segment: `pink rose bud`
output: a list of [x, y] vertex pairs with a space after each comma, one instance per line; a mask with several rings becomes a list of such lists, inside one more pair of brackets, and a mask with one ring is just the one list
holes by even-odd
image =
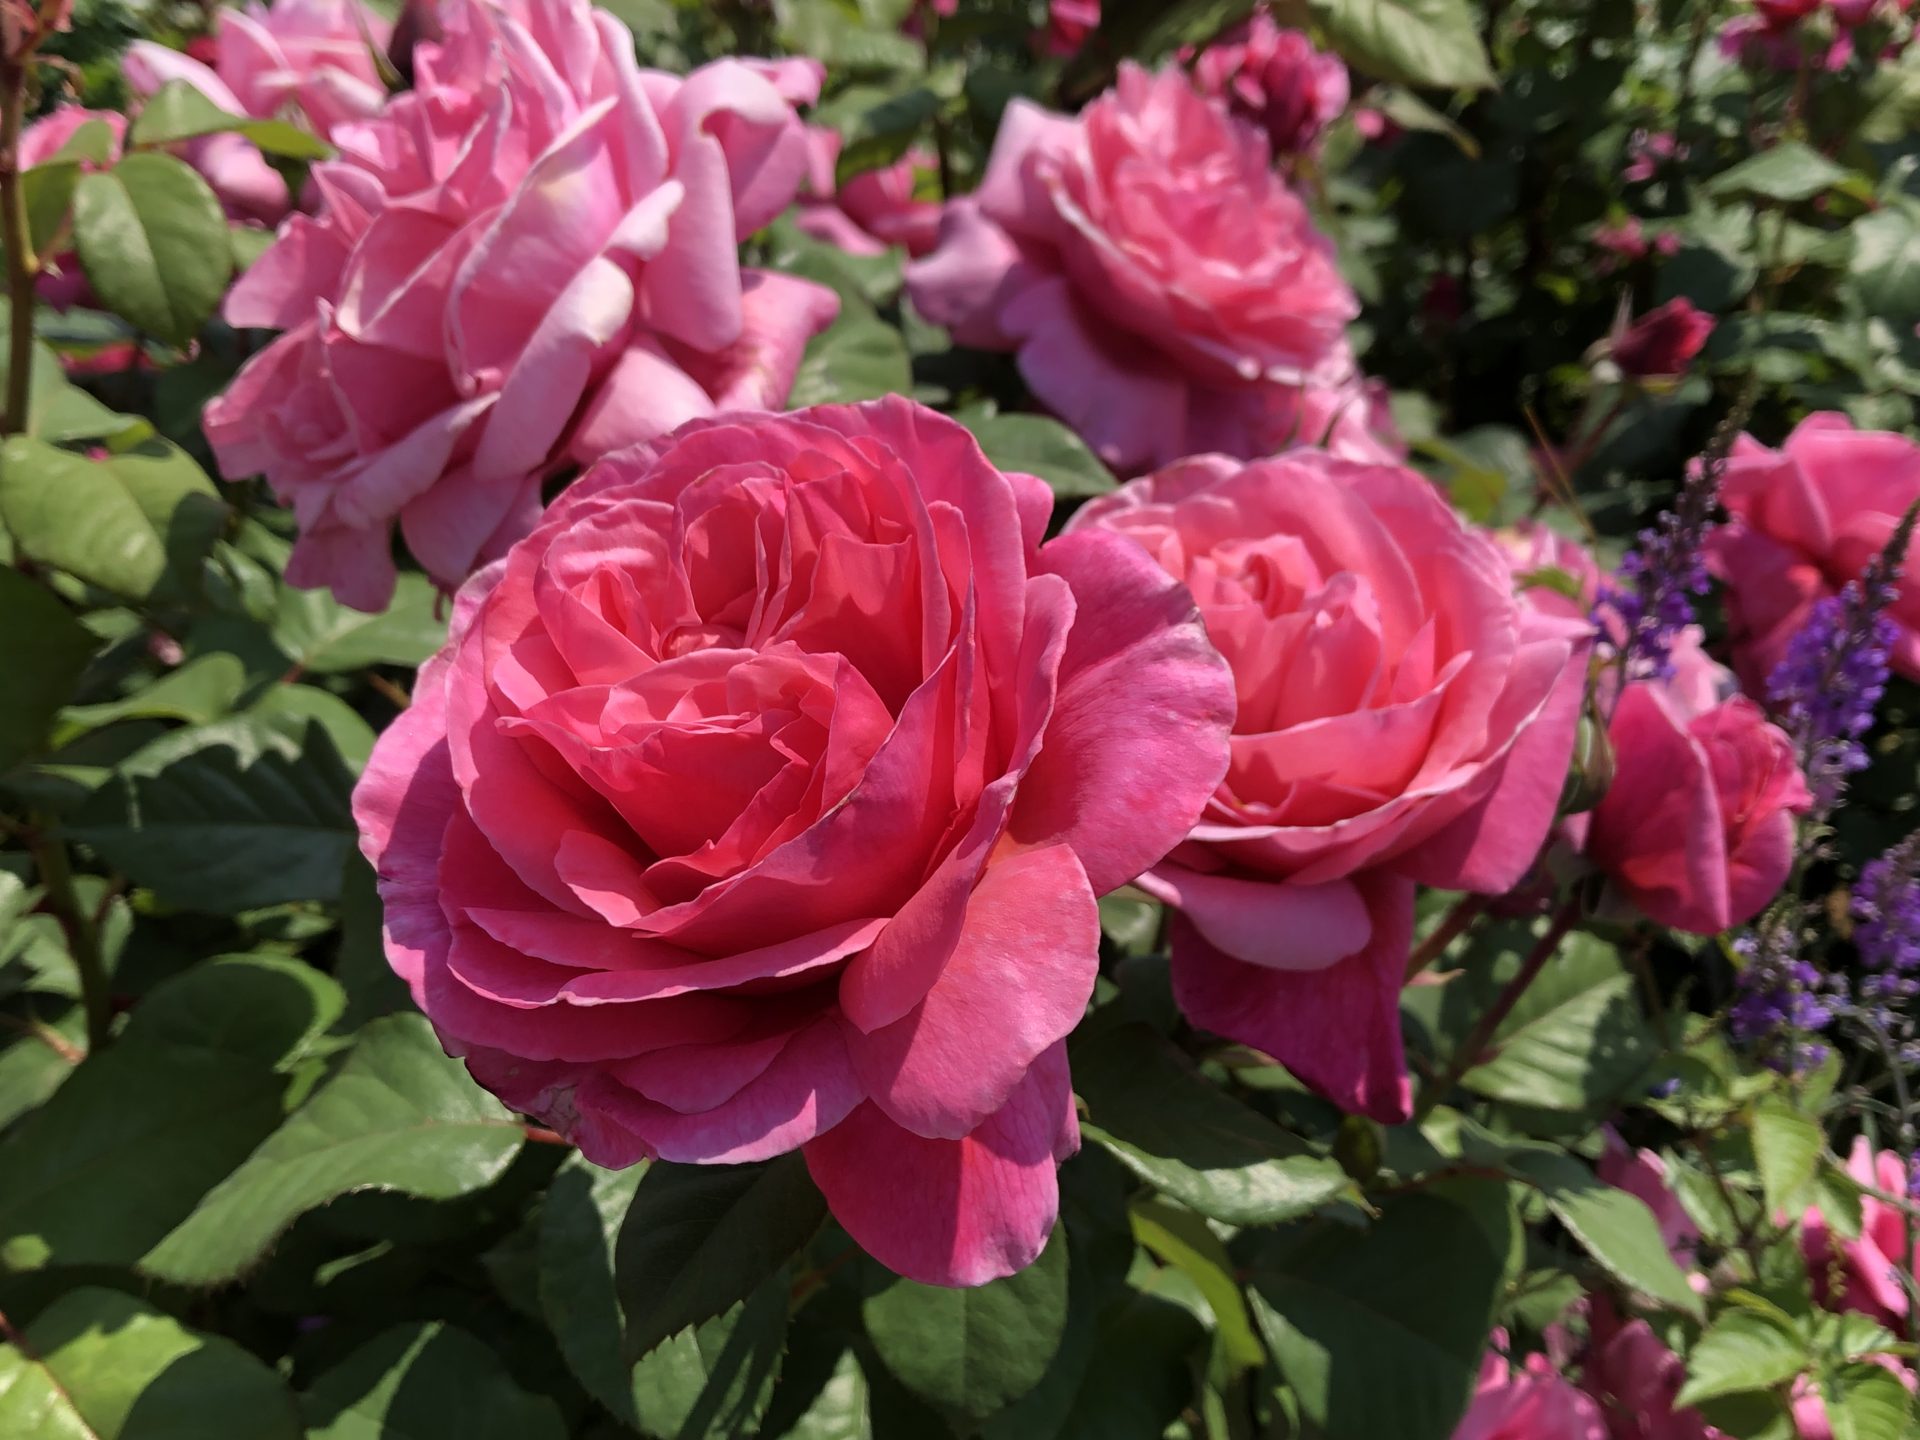
[[345, 128], [341, 159], [315, 166], [318, 214], [295, 215], [229, 294], [224, 313], [232, 325], [284, 330], [204, 412], [207, 435], [228, 478], [263, 473], [302, 524], [286, 574], [292, 585], [329, 587], [346, 605], [379, 610], [396, 583], [391, 540], [396, 525], [427, 572], [450, 589], [533, 526], [543, 480], [570, 459], [582, 463], [717, 411], [781, 406], [809, 338], [830, 323], [838, 303], [829, 289], [785, 274], [741, 270], [736, 243], [788, 207], [801, 181], [807, 146], [800, 120], [771, 80], [749, 63], [722, 59], [683, 77], [638, 70], [626, 31], [579, 0], [523, 0], [509, 7], [450, 0], [439, 9], [447, 38], [417, 47], [417, 84], [372, 119]]
[[1049, 0], [1049, 14], [1045, 42], [1046, 53], [1064, 59], [1075, 54], [1099, 25], [1101, 20], [1101, 0]]
[[1317, 50], [1304, 32], [1280, 27], [1264, 11], [1258, 13], [1207, 48], [1194, 65], [1195, 82], [1204, 93], [1227, 102], [1236, 112], [1264, 127], [1276, 154], [1296, 154], [1310, 149], [1327, 126], [1345, 110], [1351, 92], [1345, 64], [1337, 57]]
[[1416, 885], [1505, 894], [1529, 873], [1547, 835], [1568, 766], [1585, 688], [1586, 619], [1549, 613], [1518, 598], [1507, 559], [1489, 537], [1468, 527], [1425, 478], [1396, 464], [1351, 462], [1305, 448], [1246, 465], [1218, 455], [1186, 459], [1088, 503], [1068, 525], [1070, 536], [1093, 528], [1126, 536], [1192, 589], [1213, 640], [1232, 668], [1239, 698], [1232, 765], [1188, 841], [1137, 883], [1179, 910], [1172, 925], [1173, 991], [1194, 1024], [1265, 1051], [1330, 1100], [1389, 1123], [1406, 1119], [1411, 1101], [1397, 1004], [1411, 948]]
[[1302, 392], [1352, 384], [1345, 332], [1359, 305], [1303, 202], [1272, 169], [1265, 135], [1200, 94], [1177, 67], [1152, 73], [1123, 63], [1116, 86], [1070, 118], [1017, 99], [1007, 108], [980, 188], [945, 208], [937, 249], [907, 267], [907, 282], [915, 307], [966, 346], [1013, 352], [1034, 395], [1112, 465], [1132, 473], [1191, 454], [1216, 451], [1252, 457], [1320, 436], [1298, 429]]
[[1680, 296], [1643, 315], [1610, 341], [1610, 356], [1623, 374], [1636, 379], [1670, 378], [1683, 374], [1705, 345], [1715, 326], [1714, 319]]
[[[1856, 430], [1848, 416], [1818, 412], [1804, 419], [1777, 451], [1743, 435], [1735, 442], [1722, 482], [1722, 499], [1732, 519], [1709, 536], [1707, 558], [1712, 573], [1722, 582], [1735, 668], [1748, 692], [1764, 695], [1769, 677], [1816, 603], [1852, 581], [1884, 546], [1906, 508], [1920, 495], [1920, 445], [1900, 433]], [[1890, 659], [1895, 672], [1920, 680], [1920, 587], [1902, 585], [1887, 613], [1897, 628]]]
[[596, 464], [559, 496], [536, 529], [459, 592], [447, 646], [422, 668], [411, 705], [381, 737], [354, 796], [355, 815], [385, 903], [388, 957], [453, 1053], [510, 1106], [552, 1125], [596, 1164], [753, 1162], [799, 1149], [837, 1220], [879, 1262], [926, 1284], [976, 1285], [1023, 1268], [1044, 1247], [1058, 1216], [1056, 1165], [1079, 1145], [1064, 1039], [1082, 1017], [1098, 976], [1098, 897], [1152, 865], [1185, 836], [1226, 768], [1233, 686], [1184, 589], [1120, 536], [1079, 532], [1042, 544], [1053, 497], [1034, 476], [996, 471], [959, 424], [897, 396], [864, 405], [702, 419]]

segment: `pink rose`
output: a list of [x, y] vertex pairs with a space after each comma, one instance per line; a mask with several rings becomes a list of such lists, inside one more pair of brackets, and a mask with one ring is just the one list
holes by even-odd
[[[1795, 1380], [1791, 1393], [1792, 1412], [1798, 1440], [1835, 1440], [1835, 1432], [1819, 1387], [1811, 1378], [1803, 1375]], [[1910, 1393], [1916, 1391], [1916, 1378], [1913, 1372], [1891, 1355], [1872, 1355], [1864, 1358], [1893, 1374]], [[1849, 1434], [1857, 1433], [1857, 1428], [1849, 1426]]]
[[1676, 1410], [1674, 1402], [1686, 1380], [1685, 1363], [1659, 1340], [1645, 1320], [1624, 1322], [1604, 1296], [1593, 1301], [1588, 1349], [1582, 1375], [1583, 1387], [1600, 1402], [1611, 1440], [1728, 1440], [1721, 1431], [1705, 1422], [1696, 1410]]
[[1600, 569], [1585, 546], [1537, 521], [1527, 519], [1491, 534], [1506, 558], [1523, 601], [1550, 614], [1582, 621], [1591, 615], [1600, 591]]
[[[1905, 1218], [1898, 1208], [1868, 1194], [1862, 1197], [1860, 1235], [1851, 1241], [1834, 1235], [1818, 1207], [1810, 1207], [1802, 1218], [1802, 1244], [1819, 1299], [1832, 1308], [1861, 1312], [1899, 1332], [1909, 1309], [1909, 1297], [1900, 1272], [1910, 1266]], [[1865, 1137], [1857, 1137], [1849, 1156], [1848, 1171], [1857, 1182], [1895, 1196], [1906, 1195], [1909, 1187], [1899, 1155], [1889, 1148], [1876, 1152]], [[1837, 1268], [1839, 1284], [1832, 1283]]]
[[[1806, 38], [1798, 28], [1776, 26], [1759, 15], [1735, 16], [1721, 28], [1716, 43], [1723, 57], [1750, 68], [1787, 72], [1799, 70], [1805, 55]], [[1815, 67], [1829, 71], [1840, 71], [1854, 55], [1851, 37], [1842, 32], [1822, 52], [1811, 57]]]
[[1232, 686], [1183, 589], [1115, 536], [1079, 533], [1041, 545], [1052, 502], [1040, 480], [994, 470], [960, 425], [896, 396], [866, 405], [715, 417], [600, 462], [559, 497], [535, 531], [460, 591], [447, 647], [422, 669], [412, 705], [381, 738], [354, 798], [365, 850], [380, 876], [390, 959], [451, 1049], [504, 1101], [553, 1125], [597, 1164], [753, 1162], [799, 1148], [837, 1218], [866, 1250], [896, 1271], [933, 1284], [976, 1284], [1021, 1268], [1041, 1250], [1057, 1216], [1055, 1163], [1078, 1145], [1063, 1039], [1081, 1017], [1097, 976], [1097, 895], [1132, 877], [1181, 839], [1224, 769]]
[[1479, 1385], [1469, 1410], [1451, 1440], [1608, 1440], [1599, 1409], [1591, 1398], [1554, 1373], [1546, 1356], [1532, 1355], [1521, 1370], [1514, 1372], [1495, 1350], [1489, 1350], [1483, 1363]]
[[1301, 201], [1272, 170], [1262, 133], [1203, 98], [1176, 68], [1155, 75], [1127, 63], [1115, 87], [1071, 119], [1016, 99], [1006, 111], [983, 184], [972, 197], [948, 205], [936, 251], [907, 267], [914, 306], [966, 346], [1013, 351], [1032, 392], [1114, 466], [1135, 471], [1211, 448], [1251, 457], [1288, 443], [1284, 432], [1251, 450], [1247, 436], [1273, 428], [1268, 417], [1302, 387], [1336, 382], [1329, 368], [1345, 360], [1344, 329], [1359, 307]]
[[[134, 41], [122, 61], [129, 88], [144, 98], [172, 80], [185, 80], [227, 113], [261, 119], [300, 118], [321, 138], [331, 137], [337, 126], [376, 114], [388, 99], [374, 55], [386, 48], [391, 25], [353, 0], [280, 0], [269, 9], [256, 4], [220, 12], [214, 65], [150, 41]], [[182, 148], [235, 218], [274, 223], [290, 205], [285, 181], [249, 141], [224, 133], [190, 141]]]
[[1090, 502], [1067, 528], [1113, 530], [1132, 538], [1192, 589], [1211, 636], [1233, 670], [1239, 699], [1231, 768], [1188, 841], [1138, 883], [1180, 910], [1172, 926], [1174, 993], [1194, 1023], [1267, 1052], [1328, 1098], [1388, 1122], [1406, 1118], [1410, 1102], [1397, 1003], [1411, 946], [1414, 890], [1419, 883], [1497, 894], [1511, 890], [1532, 866], [1552, 820], [1569, 761], [1584, 685], [1587, 623], [1546, 614], [1517, 601], [1506, 561], [1489, 538], [1466, 527], [1425, 479], [1397, 465], [1352, 463], [1306, 449], [1244, 466], [1219, 455], [1190, 458]]
[[1782, 29], [1790, 27], [1812, 14], [1820, 8], [1821, 0], [1753, 0], [1753, 8], [1768, 25]]
[[1099, 25], [1101, 20], [1101, 0], [1049, 0], [1049, 16], [1045, 42], [1046, 53], [1064, 59], [1075, 54]]
[[1751, 918], [1777, 896], [1792, 867], [1795, 839], [1794, 815], [1808, 809], [1812, 799], [1795, 759], [1792, 741], [1746, 696], [1731, 695], [1733, 678], [1699, 651], [1696, 636], [1687, 636], [1674, 652], [1675, 674], [1668, 680], [1635, 681], [1620, 695], [1608, 728], [1614, 759], [1613, 783], [1587, 820], [1585, 852], [1625, 900], [1657, 923], [1693, 933], [1714, 934]]
[[378, 610], [395, 584], [390, 538], [396, 521], [416, 559], [447, 587], [532, 527], [542, 480], [569, 456], [584, 462], [719, 410], [781, 405], [807, 339], [830, 322], [838, 303], [826, 288], [782, 274], [740, 270], [736, 244], [788, 205], [800, 180], [805, 144], [799, 120], [771, 82], [740, 62], [718, 61], [683, 77], [636, 69], [625, 27], [580, 0], [521, 0], [506, 8], [450, 0], [439, 11], [448, 38], [416, 49], [417, 86], [375, 118], [336, 131], [343, 158], [316, 167], [320, 213], [295, 216], [229, 295], [225, 313], [232, 325], [285, 329], [205, 411], [207, 434], [229, 478], [262, 472], [295, 511], [301, 531], [286, 573], [291, 584], [330, 587], [345, 604]]
[[1827, 6], [1839, 25], [1848, 29], [1857, 28], [1872, 19], [1879, 6], [1880, 0], [1827, 0]]
[[1639, 379], [1673, 378], [1683, 374], [1705, 345], [1715, 326], [1714, 319], [1680, 296], [1643, 315], [1610, 341], [1609, 354], [1624, 375]]
[[[124, 114], [70, 105], [61, 107], [25, 128], [19, 140], [19, 164], [24, 171], [46, 163], [72, 139], [77, 131], [89, 122], [98, 121], [108, 129], [110, 142], [105, 164], [82, 161], [83, 170], [110, 168], [120, 157], [128, 122]], [[94, 298], [76, 253], [62, 249], [51, 255], [35, 282], [36, 293], [42, 301], [61, 313], [76, 305], [90, 305]]]
[[1663, 1157], [1653, 1151], [1629, 1148], [1611, 1127], [1607, 1128], [1605, 1149], [1596, 1170], [1600, 1181], [1640, 1198], [1653, 1214], [1674, 1263], [1689, 1271], [1694, 1268], [1700, 1233], [1671, 1188], [1669, 1170]]
[[[1920, 495], [1920, 445], [1896, 432], [1858, 431], [1844, 414], [1818, 412], [1802, 421], [1777, 451], [1743, 435], [1735, 443], [1723, 478], [1722, 499], [1734, 521], [1709, 536], [1708, 565], [1726, 588], [1726, 610], [1736, 669], [1749, 692], [1764, 695], [1769, 677], [1815, 604], [1853, 581], [1884, 547], [1905, 509]], [[1893, 668], [1906, 677], [1920, 680], [1920, 591], [1904, 586], [1888, 612], [1899, 630], [1892, 651]]]
[[1686, 157], [1689, 148], [1679, 144], [1674, 133], [1659, 131], [1635, 131], [1628, 143], [1628, 162], [1622, 173], [1624, 179], [1632, 183], [1643, 183], [1653, 180], [1667, 162]]
[[1264, 127], [1276, 155], [1298, 154], [1311, 148], [1329, 124], [1345, 110], [1351, 93], [1347, 69], [1338, 56], [1318, 51], [1304, 32], [1279, 26], [1262, 10], [1206, 48], [1194, 65], [1194, 79], [1204, 93], [1227, 102], [1236, 112]]
[[929, 252], [936, 244], [940, 212], [938, 202], [914, 198], [919, 174], [933, 157], [918, 148], [885, 167], [851, 176], [843, 185], [836, 185], [835, 174], [842, 139], [836, 132], [821, 126], [808, 127], [809, 161], [806, 189], [794, 219], [797, 227], [804, 233], [855, 255], [879, 255], [896, 244], [915, 257]]

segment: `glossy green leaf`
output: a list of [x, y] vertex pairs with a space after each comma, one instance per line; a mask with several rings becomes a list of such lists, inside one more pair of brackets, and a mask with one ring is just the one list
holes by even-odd
[[1068, 1255], [1063, 1233], [1057, 1229], [1038, 1259], [1018, 1273], [975, 1288], [935, 1287], [900, 1279], [866, 1300], [862, 1309], [869, 1339], [888, 1370], [918, 1397], [962, 1425], [977, 1426], [1037, 1385], [1061, 1342], [1068, 1305]]
[[523, 1143], [522, 1126], [444, 1053], [423, 1017], [396, 1014], [373, 1021], [360, 1034], [342, 1069], [300, 1108], [146, 1257], [141, 1268], [155, 1276], [184, 1284], [218, 1284], [248, 1269], [298, 1216], [350, 1191], [391, 1190], [429, 1199], [448, 1199], [481, 1189], [499, 1178]]
[[1515, 1219], [1504, 1183], [1453, 1180], [1388, 1200], [1376, 1222], [1361, 1230], [1321, 1223], [1290, 1226], [1263, 1244], [1255, 1269], [1253, 1297], [1256, 1317], [1306, 1416], [1327, 1435], [1342, 1440], [1391, 1436], [1398, 1440], [1449, 1440], [1469, 1402], [1514, 1242]]
[[699, 1326], [674, 1335], [642, 1358], [633, 1370], [633, 1395], [641, 1432], [674, 1440], [726, 1440], [753, 1433], [771, 1398], [780, 1374], [789, 1322], [789, 1281], [783, 1269], [767, 1279], [743, 1302]]
[[1789, 202], [1805, 200], [1833, 188], [1848, 177], [1846, 169], [1799, 141], [1788, 141], [1776, 145], [1721, 172], [1705, 188], [1714, 195], [1748, 195], [1771, 200]]
[[1143, 1026], [1129, 1025], [1087, 1039], [1073, 1046], [1073, 1079], [1089, 1113], [1084, 1132], [1159, 1191], [1205, 1216], [1235, 1224], [1266, 1224], [1299, 1216], [1354, 1192], [1352, 1182], [1334, 1161], [1312, 1154], [1305, 1144], [1201, 1077], [1165, 1041]]
[[793, 408], [824, 403], [849, 403], [910, 391], [912, 380], [908, 349], [900, 332], [879, 318], [870, 308], [843, 296], [840, 314], [833, 324], [810, 340], [798, 368], [788, 402]]
[[708, 1320], [742, 1301], [782, 1266], [809, 1240], [826, 1216], [826, 1206], [797, 1151], [761, 1165], [697, 1166], [654, 1162], [639, 1183], [616, 1242], [616, 1286], [626, 1323], [625, 1354], [641, 1356], [671, 1335]]
[[894, 29], [870, 27], [833, 0], [774, 0], [773, 7], [779, 41], [788, 52], [812, 57], [837, 70], [877, 72], [914, 69], [924, 61], [921, 47]]
[[1914, 1400], [1898, 1376], [1877, 1364], [1846, 1365], [1825, 1379], [1822, 1386], [1827, 1417], [1834, 1440], [1901, 1440], [1912, 1435]]
[[1802, 1210], [1826, 1147], [1819, 1121], [1777, 1094], [1761, 1099], [1754, 1107], [1749, 1130], [1755, 1159], [1770, 1212], [1782, 1214]]
[[211, 188], [188, 165], [168, 154], [130, 154], [111, 170], [82, 175], [74, 195], [75, 244], [90, 283], [104, 304], [138, 328], [180, 347], [192, 339], [218, 306], [234, 266], [225, 219]]
[[1057, 498], [1068, 499], [1102, 494], [1115, 488], [1118, 482], [1111, 472], [1074, 432], [1050, 417], [1024, 414], [997, 414], [989, 416], [963, 418], [988, 458], [998, 469], [1033, 474], [1046, 482]]
[[193, 593], [201, 562], [226, 523], [229, 512], [205, 474], [183, 451], [161, 440], [148, 440], [138, 447], [95, 460], [26, 436], [13, 436], [0, 447], [0, 518], [24, 554], [131, 600], [179, 599]]
[[394, 598], [383, 613], [369, 614], [341, 605], [324, 590], [286, 590], [272, 628], [273, 639], [298, 669], [323, 675], [358, 670], [381, 663], [414, 668], [444, 644], [447, 630], [446, 603], [425, 576], [410, 574], [400, 576]]
[[212, 134], [238, 132], [266, 153], [302, 160], [319, 160], [332, 156], [332, 148], [313, 135], [283, 121], [254, 119], [225, 112], [188, 80], [171, 80], [144, 101], [127, 134], [128, 148], [153, 148]]
[[5, 1129], [28, 1112], [44, 1104], [76, 1070], [85, 1053], [85, 1018], [79, 1006], [73, 1004], [52, 1019], [35, 1018], [0, 1050], [0, 1131]]
[[24, 1328], [24, 1347], [0, 1346], [0, 1434], [12, 1440], [185, 1440], [189, 1437], [244, 1437], [248, 1440], [298, 1440], [302, 1433], [291, 1396], [271, 1369], [232, 1341], [190, 1330], [165, 1313], [119, 1291], [82, 1286], [63, 1295]]
[[248, 683], [245, 668], [239, 658], [221, 651], [193, 658], [117, 700], [67, 708], [60, 717], [63, 733], [71, 735], [129, 719], [146, 718], [175, 720], [195, 724], [208, 724], [229, 713]]
[[632, 1383], [633, 1366], [623, 1355], [621, 1314], [615, 1281], [615, 1249], [620, 1228], [647, 1167], [636, 1166], [620, 1171], [607, 1171], [575, 1155], [563, 1165], [549, 1186], [539, 1214], [537, 1249], [537, 1294], [542, 1315], [576, 1380], [624, 1425], [637, 1424]]
[[442, 1324], [410, 1323], [384, 1331], [321, 1375], [299, 1398], [309, 1440], [436, 1440], [453, 1435], [463, 1440], [565, 1440], [568, 1432], [559, 1408], [549, 1398], [527, 1392], [512, 1380], [496, 1351], [463, 1330]]
[[310, 725], [298, 745], [265, 726], [235, 720], [171, 733], [135, 754], [77, 813], [68, 834], [95, 849], [108, 863], [178, 907], [226, 914], [289, 901], [337, 899], [343, 866], [357, 836], [349, 802], [352, 778], [322, 729]]
[[1358, 69], [1377, 78], [1415, 86], [1454, 89], [1487, 88], [1496, 82], [1480, 38], [1477, 13], [1465, 0], [1312, 0], [1311, 10], [1337, 51]]
[[1731, 1309], [1722, 1313], [1697, 1341], [1687, 1356], [1687, 1380], [1674, 1402], [1683, 1407], [1743, 1391], [1766, 1390], [1792, 1379], [1809, 1365], [1807, 1343], [1777, 1318], [1746, 1309]]
[[1223, 1244], [1201, 1217], [1155, 1200], [1136, 1201], [1129, 1211], [1134, 1233], [1141, 1243], [1161, 1261], [1187, 1272], [1212, 1311], [1225, 1357], [1235, 1368], [1256, 1368], [1265, 1362], [1265, 1352], [1254, 1330], [1245, 1299], [1234, 1276], [1235, 1267]]
[[0, 704], [0, 772], [37, 752], [46, 741], [57, 713], [68, 701], [99, 641], [56, 596], [11, 566], [0, 566], [0, 674], [6, 675], [6, 701]]

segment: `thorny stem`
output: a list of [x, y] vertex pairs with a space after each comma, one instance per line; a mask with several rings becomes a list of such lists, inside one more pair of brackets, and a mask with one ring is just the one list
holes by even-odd
[[32, 41], [19, 55], [0, 62], [0, 225], [4, 231], [10, 313], [9, 363], [4, 413], [0, 418], [0, 434], [18, 434], [26, 429], [32, 365], [35, 275], [38, 267], [22, 185], [20, 147], [33, 55]]
[[1487, 907], [1486, 897], [1468, 893], [1453, 906], [1439, 924], [1412, 952], [1406, 972], [1406, 979], [1410, 981], [1444, 953], [1446, 949], [1480, 917]]
[[1578, 919], [1581, 908], [1576, 897], [1564, 901], [1514, 977], [1510, 980], [1455, 1053], [1445, 1072], [1424, 1089], [1413, 1119], [1416, 1124], [1428, 1117], [1461, 1078], [1481, 1062], [1493, 1037], [1528, 988], [1538, 978]]
[[78, 974], [86, 1022], [89, 1053], [96, 1053], [107, 1041], [112, 1012], [108, 978], [100, 946], [98, 926], [79, 901], [65, 844], [46, 830], [37, 828], [28, 844], [46, 894], [45, 903], [62, 928]]

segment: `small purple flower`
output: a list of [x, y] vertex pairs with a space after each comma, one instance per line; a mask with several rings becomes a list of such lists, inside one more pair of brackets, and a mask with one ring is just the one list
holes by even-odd
[[1768, 681], [1768, 700], [1795, 745], [1814, 800], [1814, 815], [1826, 816], [1839, 804], [1849, 776], [1869, 764], [1864, 741], [1887, 683], [1895, 626], [1884, 612], [1891, 601], [1898, 568], [1884, 554], [1871, 563], [1861, 580], [1816, 603]]
[[1874, 1007], [1874, 1018], [1889, 1030], [1898, 1029], [1906, 1003], [1920, 993], [1920, 832], [1916, 832], [1864, 867], [1852, 893], [1851, 908], [1855, 921], [1854, 942], [1865, 972], [1859, 984], [1860, 998]]
[[1758, 932], [1749, 932], [1733, 942], [1733, 948], [1747, 961], [1739, 976], [1738, 993], [1728, 1013], [1728, 1032], [1737, 1043], [1761, 1049], [1776, 1068], [1798, 1071], [1824, 1062], [1828, 1047], [1805, 1038], [1829, 1027], [1844, 1004], [1844, 997], [1818, 968], [1798, 954], [1798, 924], [1791, 914], [1770, 919]]
[[1595, 624], [1612, 636], [1627, 678], [1670, 678], [1673, 672], [1672, 649], [1681, 631], [1695, 621], [1694, 599], [1709, 592], [1710, 580], [1704, 561], [1705, 540], [1713, 526], [1725, 456], [1717, 454], [1694, 464], [1673, 508], [1662, 512], [1651, 527], [1644, 529], [1618, 565], [1618, 582], [1604, 587], [1595, 611]]

